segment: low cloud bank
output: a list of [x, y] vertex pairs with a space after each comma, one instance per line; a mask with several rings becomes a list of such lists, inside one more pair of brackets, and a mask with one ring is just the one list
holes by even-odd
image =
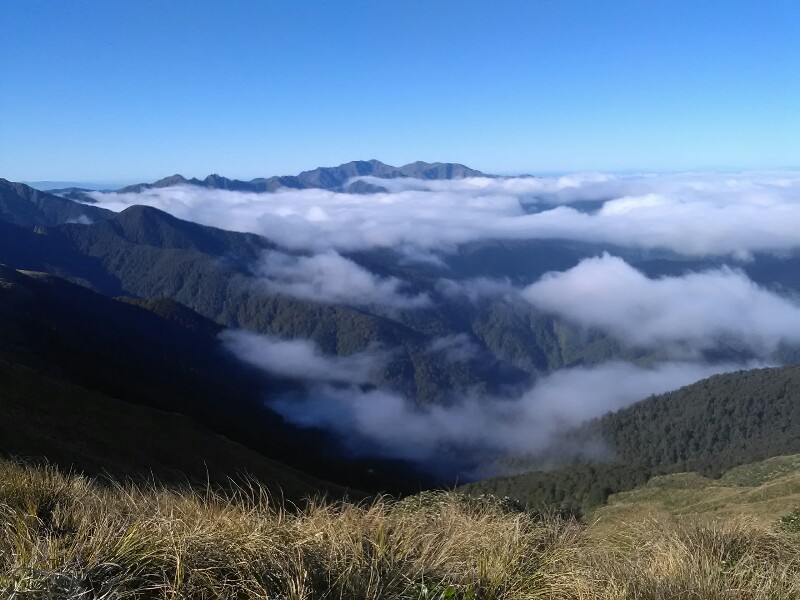
[[[549, 274], [523, 289], [510, 280], [481, 277], [458, 281], [450, 279], [443, 259], [460, 244], [485, 240], [560, 239], [644, 249], [667, 249], [686, 256], [725, 256], [741, 262], [756, 252], [788, 253], [800, 247], [800, 174], [736, 174], [630, 175], [587, 174], [547, 178], [474, 178], [452, 181], [378, 180], [390, 192], [364, 195], [317, 190], [288, 190], [259, 194], [181, 186], [128, 194], [92, 193], [99, 205], [117, 211], [133, 204], [146, 204], [203, 224], [264, 235], [285, 249], [266, 252], [254, 268], [254, 275], [273, 293], [320, 302], [356, 306], [393, 316], [393, 311], [429, 308], [437, 297], [446, 309], [447, 302], [513, 302], [613, 336], [626, 345], [656, 350], [666, 361], [648, 368], [620, 362], [559, 371], [541, 378], [525, 393], [503, 398], [468, 393], [445, 406], [419, 406], [392, 390], [374, 387], [392, 355], [389, 350], [372, 349], [349, 356], [327, 356], [309, 340], [285, 340], [242, 332], [224, 332], [222, 342], [239, 358], [273, 375], [303, 382], [305, 393], [271, 400], [273, 407], [294, 423], [333, 430], [352, 451], [408, 459], [433, 468], [478, 470], [503, 453], [545, 453], [567, 428], [653, 394], [673, 389], [713, 374], [766, 363], [781, 344], [800, 344], [800, 303], [755, 284], [741, 271], [726, 267], [651, 280], [619, 258], [607, 254], [584, 260], [569, 270]], [[379, 248], [398, 249], [408, 261], [440, 268], [427, 293], [412, 289], [400, 278], [374, 274], [341, 253]], [[474, 360], [486, 348], [476, 345], [468, 323], [461, 333], [428, 339], [425, 353], [452, 363]], [[709, 356], [743, 357], [761, 362], [709, 364]]]
[[521, 295], [537, 307], [576, 323], [601, 330], [632, 346], [651, 348], [663, 348], [672, 353], [689, 357], [704, 351], [722, 348], [738, 350], [766, 358], [783, 343], [800, 344], [800, 304], [758, 286], [742, 272], [728, 268], [691, 273], [681, 276], [650, 279], [619, 258], [606, 254], [600, 257], [586, 259], [567, 271], [548, 274], [525, 289]]
[[491, 239], [565, 239], [642, 248], [665, 248], [687, 256], [732, 255], [744, 258], [754, 252], [785, 252], [800, 247], [800, 181], [799, 173], [740, 173], [728, 174], [630, 175], [580, 174], [562, 177], [472, 178], [458, 180], [426, 181], [409, 179], [375, 180], [390, 192], [364, 195], [319, 190], [288, 190], [259, 194], [183, 186], [123, 194], [92, 192], [99, 205], [117, 211], [134, 204], [153, 205], [179, 217], [222, 228], [259, 233], [288, 248], [321, 252], [333, 249], [343, 251], [377, 248], [405, 248], [410, 256], [435, 262], [434, 252], [448, 252], [461, 243]]

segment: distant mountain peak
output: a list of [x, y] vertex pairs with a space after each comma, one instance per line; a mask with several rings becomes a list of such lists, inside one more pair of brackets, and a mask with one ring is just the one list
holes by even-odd
[[185, 177], [179, 174], [174, 174], [174, 175], [166, 177], [154, 182], [153, 187], [165, 187], [169, 186], [185, 184], [189, 182]]

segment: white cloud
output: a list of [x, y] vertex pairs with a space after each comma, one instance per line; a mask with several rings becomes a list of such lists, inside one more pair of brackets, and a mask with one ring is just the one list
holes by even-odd
[[295, 256], [276, 251], [267, 251], [256, 268], [256, 274], [266, 282], [271, 291], [286, 295], [321, 302], [362, 306], [388, 307], [394, 309], [415, 309], [430, 306], [430, 298], [425, 294], [412, 295], [403, 292], [404, 282], [394, 277], [379, 277], [350, 260], [332, 251], [310, 256]]
[[687, 351], [702, 351], [724, 346], [738, 347], [764, 357], [769, 356], [783, 342], [800, 343], [800, 306], [794, 302], [757, 286], [741, 272], [728, 268], [692, 273], [683, 276], [649, 279], [619, 258], [606, 254], [600, 257], [586, 259], [570, 270], [548, 274], [524, 290], [522, 296], [539, 308], [580, 324], [602, 330], [631, 345]]
[[86, 215], [81, 215], [76, 218], [71, 218], [66, 221], [66, 223], [73, 224], [90, 225], [94, 223], [92, 219]]

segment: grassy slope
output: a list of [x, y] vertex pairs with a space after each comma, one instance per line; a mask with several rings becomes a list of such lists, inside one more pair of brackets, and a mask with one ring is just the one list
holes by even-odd
[[800, 505], [800, 454], [776, 457], [731, 469], [718, 479], [711, 479], [695, 473], [680, 473], [656, 477], [645, 484], [632, 490], [612, 495], [607, 505], [595, 510], [591, 517], [613, 525], [625, 520], [638, 519], [651, 515], [696, 516], [730, 518], [734, 516], [746, 516], [765, 525], [772, 524], [780, 517], [787, 514]]

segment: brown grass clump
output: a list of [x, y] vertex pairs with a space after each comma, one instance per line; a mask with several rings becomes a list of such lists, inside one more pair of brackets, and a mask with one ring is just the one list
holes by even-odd
[[604, 527], [602, 537], [595, 537], [590, 527], [578, 544], [570, 548], [565, 564], [572, 567], [570, 590], [559, 597], [578, 598], [694, 599], [713, 600], [731, 599], [800, 598], [800, 540], [795, 536], [764, 529], [747, 520], [680, 519], [661, 516], [619, 526], [612, 534]]
[[127, 485], [104, 485], [50, 468], [0, 462], [0, 596], [15, 598], [181, 598], [368, 599], [691, 598], [800, 598], [800, 545], [795, 534], [760, 529], [744, 522], [708, 523], [661, 520], [636, 523], [608, 531], [555, 517], [543, 517], [512, 510], [493, 499], [469, 499], [453, 493], [427, 493], [400, 501], [381, 498], [366, 504], [312, 502], [301, 510], [289, 510], [272, 502], [260, 486], [252, 485], [224, 495], [215, 492]]

